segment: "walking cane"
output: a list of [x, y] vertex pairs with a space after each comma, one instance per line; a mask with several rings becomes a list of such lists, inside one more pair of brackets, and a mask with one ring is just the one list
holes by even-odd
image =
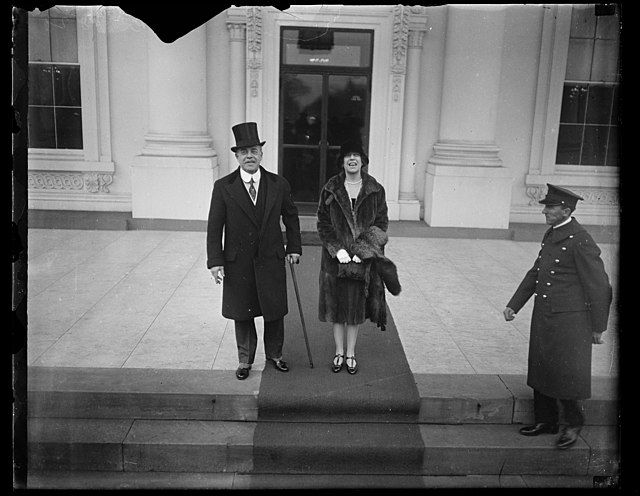
[[306, 347], [310, 365], [313, 369], [313, 365], [310, 348], [306, 330], [306, 328], [300, 297], [294, 268], [292, 260], [289, 263], [290, 267], [296, 295], [302, 326]]

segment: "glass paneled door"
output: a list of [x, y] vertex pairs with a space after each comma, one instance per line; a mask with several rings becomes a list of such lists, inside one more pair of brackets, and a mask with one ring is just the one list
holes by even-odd
[[[328, 178], [337, 173], [336, 160], [341, 144], [347, 141], [358, 141], [367, 149], [368, 139], [370, 100], [370, 66], [372, 33], [364, 31], [311, 30], [292, 28], [283, 28], [283, 53], [280, 78], [280, 116], [279, 171], [291, 184], [293, 198], [303, 213], [315, 213], [320, 190]], [[314, 45], [311, 49], [305, 39], [313, 41]]]

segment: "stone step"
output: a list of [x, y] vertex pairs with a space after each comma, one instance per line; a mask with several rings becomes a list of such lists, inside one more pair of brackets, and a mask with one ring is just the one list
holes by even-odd
[[518, 434], [518, 427], [513, 425], [472, 424], [452, 425], [423, 424], [414, 426], [418, 434], [411, 441], [397, 435], [399, 425], [379, 423], [338, 424], [334, 423], [279, 423], [283, 435], [267, 446], [254, 443], [258, 422], [228, 422], [209, 420], [170, 420], [30, 418], [28, 428], [28, 464], [30, 471], [65, 471], [150, 472], [272, 474], [377, 474], [415, 476], [522, 475], [617, 476], [618, 470], [618, 430], [609, 426], [585, 426], [576, 444], [568, 450], [557, 450], [554, 444], [556, 436], [525, 437]]
[[[29, 417], [203, 420], [258, 421], [258, 397], [261, 373], [255, 370], [246, 381], [236, 381], [232, 371], [191, 370], [30, 367], [28, 377]], [[526, 376], [517, 375], [414, 374], [421, 401], [418, 422], [428, 424], [497, 424], [528, 423], [533, 421], [532, 391], [526, 384]], [[587, 425], [618, 425], [617, 378], [594, 377], [592, 383], [592, 398], [583, 403]]]
[[474, 488], [609, 488], [618, 487], [618, 478], [609, 476], [519, 475], [483, 475], [437, 476], [367, 475], [305, 474], [250, 474], [228, 473], [145, 472], [63, 471], [40, 471], [36, 470], [29, 473], [27, 484], [28, 489], [82, 489], [97, 490], [130, 489], [152, 490], [157, 489], [238, 489], [242, 490], [279, 489], [301, 490], [310, 489], [402, 489], [435, 488], [453, 489]]

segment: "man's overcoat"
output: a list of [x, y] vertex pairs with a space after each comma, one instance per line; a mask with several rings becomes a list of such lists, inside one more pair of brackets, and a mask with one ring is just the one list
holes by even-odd
[[528, 271], [507, 306], [517, 313], [533, 294], [534, 300], [530, 335], [527, 382], [529, 386], [550, 397], [562, 399], [585, 399], [591, 397], [591, 366], [592, 332], [602, 332], [606, 330], [612, 296], [612, 289], [600, 255], [601, 251], [590, 235], [573, 217], [570, 223], [547, 231], [542, 241], [540, 250], [532, 268]]
[[[338, 314], [338, 261], [336, 257], [338, 250], [344, 249], [352, 256], [356, 253], [368, 266], [368, 279], [360, 294], [356, 296], [346, 318], [348, 324], [362, 323], [366, 318], [383, 328], [387, 323], [385, 293], [385, 287], [372, 253], [366, 253], [376, 251], [382, 254], [384, 244], [387, 240], [388, 212], [384, 188], [372, 176], [361, 170], [362, 185], [353, 210], [349, 196], [344, 186], [345, 176], [343, 171], [328, 180], [321, 192], [317, 213], [317, 226], [319, 237], [323, 245], [319, 281], [319, 320], [323, 322], [335, 322]], [[373, 238], [378, 238], [378, 246], [376, 250], [371, 246]], [[378, 231], [371, 231], [375, 227]]]
[[[212, 194], [208, 220], [207, 243], [207, 267], [224, 266], [225, 274], [223, 285], [222, 314], [225, 318], [244, 321], [261, 315], [268, 322], [282, 317], [288, 313], [285, 262], [285, 255], [291, 253], [302, 254], [300, 228], [297, 209], [291, 197], [289, 183], [282, 177], [267, 171], [261, 166], [261, 179], [258, 190], [258, 214], [244, 185], [238, 169], [215, 182]], [[286, 247], [282, 234], [280, 218], [284, 224], [286, 232]]]

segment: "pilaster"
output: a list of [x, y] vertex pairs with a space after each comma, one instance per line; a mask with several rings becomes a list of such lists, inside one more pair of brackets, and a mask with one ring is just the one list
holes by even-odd
[[495, 140], [495, 132], [501, 70], [505, 15], [505, 8], [500, 6], [455, 5], [448, 8], [440, 135], [427, 166], [425, 181], [425, 222], [432, 226], [495, 228], [508, 228], [511, 196], [511, 171], [503, 165], [499, 155], [500, 150]]
[[212, 147], [212, 138], [207, 134], [206, 95], [206, 28], [202, 26], [171, 44], [164, 44], [150, 30], [148, 37], [149, 69], [149, 126], [142, 152], [134, 158], [132, 166], [132, 214], [134, 218], [165, 219], [185, 219], [206, 220], [213, 183], [217, 177], [217, 156]]

